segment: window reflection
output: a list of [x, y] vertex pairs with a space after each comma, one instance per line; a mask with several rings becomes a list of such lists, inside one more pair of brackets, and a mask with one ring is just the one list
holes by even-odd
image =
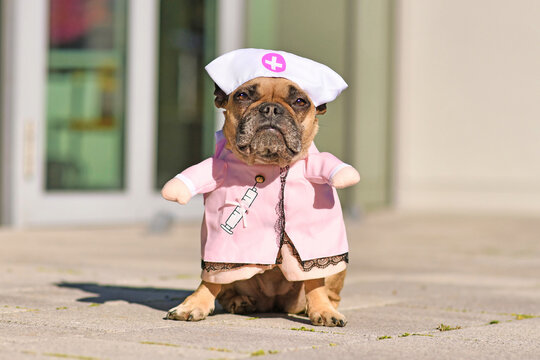
[[51, 190], [72, 190], [121, 189], [123, 185], [124, 156], [123, 152], [124, 136], [124, 102], [126, 15], [126, 0], [50, 0], [47, 100], [46, 189]]

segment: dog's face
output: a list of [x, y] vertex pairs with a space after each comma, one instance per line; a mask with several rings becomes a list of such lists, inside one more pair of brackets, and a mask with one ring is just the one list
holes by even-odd
[[227, 141], [227, 147], [239, 158], [248, 164], [275, 164], [281, 166], [285, 166], [305, 157], [312, 142], [318, 130], [318, 121], [315, 116], [326, 112], [326, 104], [315, 107], [306, 93], [297, 85], [288, 79], [280, 78], [259, 77], [245, 83], [228, 95], [216, 86], [215, 99], [216, 106], [225, 109], [225, 123], [223, 131]]

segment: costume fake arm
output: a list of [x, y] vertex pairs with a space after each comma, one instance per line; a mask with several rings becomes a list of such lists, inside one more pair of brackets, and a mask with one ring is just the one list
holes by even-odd
[[350, 165], [346, 164], [347, 165], [336, 172], [330, 179], [330, 185], [334, 186], [335, 188], [340, 189], [348, 187], [354, 185], [360, 181], [360, 176], [358, 172], [355, 168]]
[[341, 189], [355, 184], [359, 182], [360, 176], [357, 170], [350, 165], [343, 162], [336, 157], [329, 153], [318, 153], [314, 154], [310, 154], [306, 162], [306, 178], [313, 183], [326, 183], [338, 189]]
[[161, 191], [162, 196], [167, 200], [177, 202], [183, 205], [187, 203], [195, 194], [211, 192], [221, 185], [226, 171], [226, 163], [222, 160], [213, 158], [209, 158], [198, 164], [192, 166], [182, 172], [165, 184]]
[[190, 200], [192, 196], [190, 191], [186, 184], [181, 180], [175, 177], [167, 182], [164, 186], [161, 191], [162, 197], [170, 201], [175, 201], [180, 204], [185, 205]]

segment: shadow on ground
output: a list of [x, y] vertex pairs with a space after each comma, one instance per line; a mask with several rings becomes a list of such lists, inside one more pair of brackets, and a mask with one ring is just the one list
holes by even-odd
[[304, 313], [300, 314], [275, 313], [252, 313], [254, 314], [238, 315], [248, 318], [248, 320], [255, 319], [285, 319], [294, 322], [306, 325], [312, 325], [311, 321]]
[[[185, 298], [193, 293], [193, 290], [173, 289], [167, 289], [147, 287], [134, 287], [110, 285], [103, 285], [95, 283], [79, 283], [63, 282], [55, 285], [61, 288], [77, 289], [97, 295], [76, 299], [80, 302], [103, 304], [109, 301], [125, 301], [129, 303], [144, 305], [157, 310], [166, 311], [174, 307], [183, 302]], [[305, 316], [282, 313], [255, 313], [247, 315], [237, 315], [239, 316], [268, 319], [275, 318], [280, 318], [303, 324], [311, 324], [310, 320]], [[214, 315], [226, 313], [217, 302]]]
[[109, 301], [116, 301], [120, 300], [136, 304], [144, 305], [157, 310], [166, 311], [179, 304], [188, 296], [194, 292], [191, 290], [167, 289], [147, 287], [135, 287], [108, 285], [103, 285], [95, 283], [77, 283], [64, 282], [56, 284], [58, 287], [65, 288], [77, 289], [97, 295], [78, 299], [76, 300], [80, 302], [104, 304]]

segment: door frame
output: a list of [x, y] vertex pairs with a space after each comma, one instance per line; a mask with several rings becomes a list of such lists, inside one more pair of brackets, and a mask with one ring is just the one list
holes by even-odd
[[7, 92], [4, 90], [9, 87], [10, 74], [7, 70], [10, 52], [6, 49], [9, 42], [10, 29], [8, 25], [7, 18], [8, 6], [7, 1], [0, 0], [0, 225], [4, 225], [9, 223], [11, 199], [9, 188], [9, 179], [10, 161], [9, 153], [11, 142], [9, 124], [9, 102], [7, 98]]
[[48, 1], [22, 0], [7, 0], [5, 18], [9, 20], [9, 58], [6, 62], [7, 72], [12, 75], [6, 81], [9, 85], [9, 125], [5, 135], [13, 142], [7, 146], [12, 150], [6, 155], [8, 162], [8, 191], [11, 195], [8, 208], [10, 224], [17, 227], [60, 225], [130, 223], [148, 220], [155, 214], [164, 211], [177, 218], [192, 218], [199, 215], [203, 199], [197, 198], [187, 206], [181, 207], [163, 200], [154, 185], [155, 160], [156, 72], [158, 1], [130, 1], [128, 7], [127, 56], [126, 77], [127, 81], [125, 109], [125, 187], [122, 191], [62, 192], [45, 192], [45, 144], [47, 57], [48, 52], [47, 39]]

